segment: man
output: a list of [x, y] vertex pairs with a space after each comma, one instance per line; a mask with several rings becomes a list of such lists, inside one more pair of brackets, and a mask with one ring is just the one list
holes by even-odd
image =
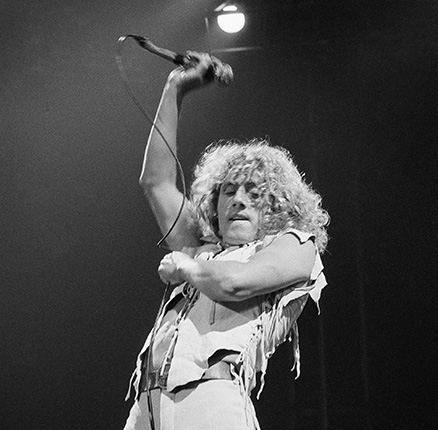
[[137, 368], [133, 375], [136, 398], [124, 430], [138, 430], [153, 427], [163, 430], [242, 430], [259, 428], [250, 394], [256, 383], [256, 374], [261, 372], [261, 391], [268, 361], [278, 345], [288, 338], [293, 339], [295, 362], [299, 373], [299, 354], [296, 321], [310, 295], [316, 302], [325, 283], [319, 253], [324, 251], [327, 240], [326, 227], [329, 217], [321, 207], [321, 199], [305, 182], [286, 150], [255, 139], [245, 143], [233, 142], [220, 142], [207, 148], [196, 167], [190, 198], [181, 210], [182, 193], [176, 187], [177, 173], [175, 159], [179, 111], [185, 95], [214, 81], [222, 82], [229, 78], [229, 67], [209, 55], [190, 52], [193, 67], [175, 69], [168, 78], [148, 141], [140, 182], [171, 252], [162, 259], [158, 271], [163, 282], [176, 287], [158, 316], [155, 326], [139, 356]]

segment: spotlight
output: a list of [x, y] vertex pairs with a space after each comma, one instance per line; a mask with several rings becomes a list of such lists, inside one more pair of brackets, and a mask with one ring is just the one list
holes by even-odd
[[227, 5], [221, 9], [217, 17], [217, 21], [219, 26], [224, 32], [231, 33], [236, 33], [242, 30], [245, 24], [245, 15], [241, 12], [239, 12], [237, 6], [233, 5]]

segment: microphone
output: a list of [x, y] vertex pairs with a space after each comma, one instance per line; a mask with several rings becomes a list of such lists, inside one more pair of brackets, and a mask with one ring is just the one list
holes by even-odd
[[[131, 37], [144, 49], [159, 56], [164, 59], [178, 65], [188, 68], [192, 67], [196, 64], [196, 60], [193, 59], [188, 55], [179, 54], [164, 48], [161, 48], [152, 43], [149, 38], [143, 36], [133, 35], [129, 35], [120, 38], [119, 40], [124, 39], [127, 37]], [[207, 72], [206, 77], [207, 79], [218, 80], [220, 84], [224, 84], [227, 85], [231, 83], [233, 79], [233, 72], [231, 66], [226, 63], [222, 63], [224, 67], [223, 73], [219, 77], [216, 73], [216, 69], [214, 63]]]
[[184, 66], [188, 67], [192, 65], [192, 63], [189, 56], [176, 53], [166, 49], [158, 47], [150, 41], [150, 39], [143, 36], [134, 35], [130, 35], [142, 48], [167, 60], [177, 65]]

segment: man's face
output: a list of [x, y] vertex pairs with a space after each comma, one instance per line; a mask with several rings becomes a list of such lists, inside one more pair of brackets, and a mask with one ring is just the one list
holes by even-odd
[[217, 208], [219, 231], [225, 245], [241, 245], [253, 241], [258, 238], [258, 234], [260, 226], [260, 203], [256, 204], [259, 200], [259, 191], [257, 184], [252, 181], [226, 179], [220, 189]]

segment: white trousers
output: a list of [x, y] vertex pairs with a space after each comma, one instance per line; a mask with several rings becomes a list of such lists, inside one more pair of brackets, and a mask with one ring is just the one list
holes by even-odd
[[[180, 390], [176, 394], [156, 389], [151, 391], [153, 403], [155, 430], [252, 430], [256, 428], [253, 406], [249, 398], [245, 409], [245, 402], [240, 390], [238, 383], [228, 380], [206, 380]], [[146, 393], [142, 393], [139, 400], [135, 402], [123, 430], [151, 430], [150, 426]]]

